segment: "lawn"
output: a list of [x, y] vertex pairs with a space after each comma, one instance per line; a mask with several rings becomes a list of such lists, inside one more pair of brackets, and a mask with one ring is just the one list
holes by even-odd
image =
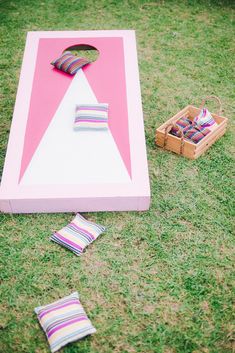
[[[235, 95], [234, 84], [234, 73], [235, 34], [233, 1], [165, 1], [147, 2], [130, 0], [118, 1], [43, 0], [36, 2], [25, 0], [0, 1], [0, 132], [0, 166], [2, 171], [27, 31], [40, 30], [132, 29], [136, 30], [145, 127], [152, 197], [151, 206], [149, 212], [97, 213], [84, 214], [88, 218], [110, 227], [107, 232], [91, 245], [84, 256], [79, 258], [48, 240], [51, 232], [65, 225], [71, 218], [72, 214], [1, 215], [1, 229], [0, 348], [0, 353], [44, 353], [49, 352], [46, 340], [33, 311], [34, 307], [48, 303], [77, 290], [84, 306], [97, 330], [96, 334], [64, 348], [63, 353], [225, 353], [235, 351], [235, 338], [233, 321], [234, 257], [233, 218], [234, 214], [232, 173], [234, 166], [234, 128], [233, 124]], [[230, 119], [227, 133], [206, 154], [195, 161], [188, 160], [156, 147], [154, 142], [155, 128], [190, 102], [199, 105], [201, 98], [209, 94], [217, 94], [224, 104], [224, 115]], [[216, 106], [210, 103], [210, 109], [215, 110]]]

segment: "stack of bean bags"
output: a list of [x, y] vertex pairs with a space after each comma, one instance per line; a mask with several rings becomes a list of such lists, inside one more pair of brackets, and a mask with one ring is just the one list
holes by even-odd
[[170, 132], [173, 136], [181, 137], [183, 132], [183, 134], [184, 138], [189, 141], [196, 144], [200, 141], [212, 131], [217, 125], [210, 112], [205, 108], [203, 108], [198, 116], [196, 117], [192, 120], [186, 117], [183, 117], [178, 120], [172, 128]]

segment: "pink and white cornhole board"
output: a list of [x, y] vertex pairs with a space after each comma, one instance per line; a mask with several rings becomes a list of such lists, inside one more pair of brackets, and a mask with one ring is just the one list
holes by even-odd
[[[0, 210], [4, 212], [20, 213], [37, 212], [67, 212], [145, 210], [149, 208], [150, 200], [150, 192], [139, 79], [135, 35], [135, 31], [80, 31], [32, 32], [28, 33], [11, 129], [0, 190]], [[77, 131], [73, 130], [75, 104], [94, 103], [109, 103], [109, 129], [105, 131]], [[69, 47], [84, 44], [95, 47], [100, 53], [96, 61], [79, 70], [76, 75], [72, 76], [54, 69], [49, 63]]]

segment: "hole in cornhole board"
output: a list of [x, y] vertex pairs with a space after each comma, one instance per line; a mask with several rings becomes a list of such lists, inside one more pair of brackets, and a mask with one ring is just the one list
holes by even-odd
[[78, 45], [70, 46], [63, 51], [68, 51], [73, 52], [71, 53], [80, 57], [84, 57], [91, 61], [91, 62], [95, 62], [98, 59], [99, 55], [99, 51], [93, 46], [85, 44], [82, 44]]

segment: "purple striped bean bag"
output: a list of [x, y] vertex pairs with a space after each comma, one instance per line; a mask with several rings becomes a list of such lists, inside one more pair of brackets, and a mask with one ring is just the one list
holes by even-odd
[[106, 103], [98, 103], [96, 104], [82, 104], [76, 106], [75, 116], [74, 127], [75, 130], [79, 129], [83, 129], [88, 130], [86, 129], [99, 130], [104, 130], [108, 129], [108, 104]]
[[90, 62], [88, 59], [81, 57], [76, 56], [71, 53], [72, 52], [66, 51], [58, 58], [52, 61], [51, 64], [52, 65], [56, 68], [71, 75], [73, 75], [81, 68], [86, 65], [90, 63]]
[[55, 352], [69, 343], [76, 341], [88, 335], [95, 333], [96, 331], [91, 322], [88, 318], [79, 300], [79, 296], [77, 292], [75, 292], [70, 295], [52, 303], [44, 306], [40, 306], [35, 308], [34, 310], [37, 315], [39, 322], [45, 333], [47, 337], [51, 350], [51, 352]]
[[105, 231], [105, 227], [101, 225], [88, 221], [79, 214], [77, 214], [73, 220], [67, 225], [60, 230], [54, 233], [49, 239], [65, 247], [74, 252], [77, 256], [81, 255], [86, 247], [96, 239], [101, 234]]
[[203, 108], [198, 116], [193, 119], [194, 123], [204, 128], [209, 128], [209, 129], [213, 126], [217, 126], [217, 124], [213, 118], [211, 114], [208, 110], [209, 109]]

